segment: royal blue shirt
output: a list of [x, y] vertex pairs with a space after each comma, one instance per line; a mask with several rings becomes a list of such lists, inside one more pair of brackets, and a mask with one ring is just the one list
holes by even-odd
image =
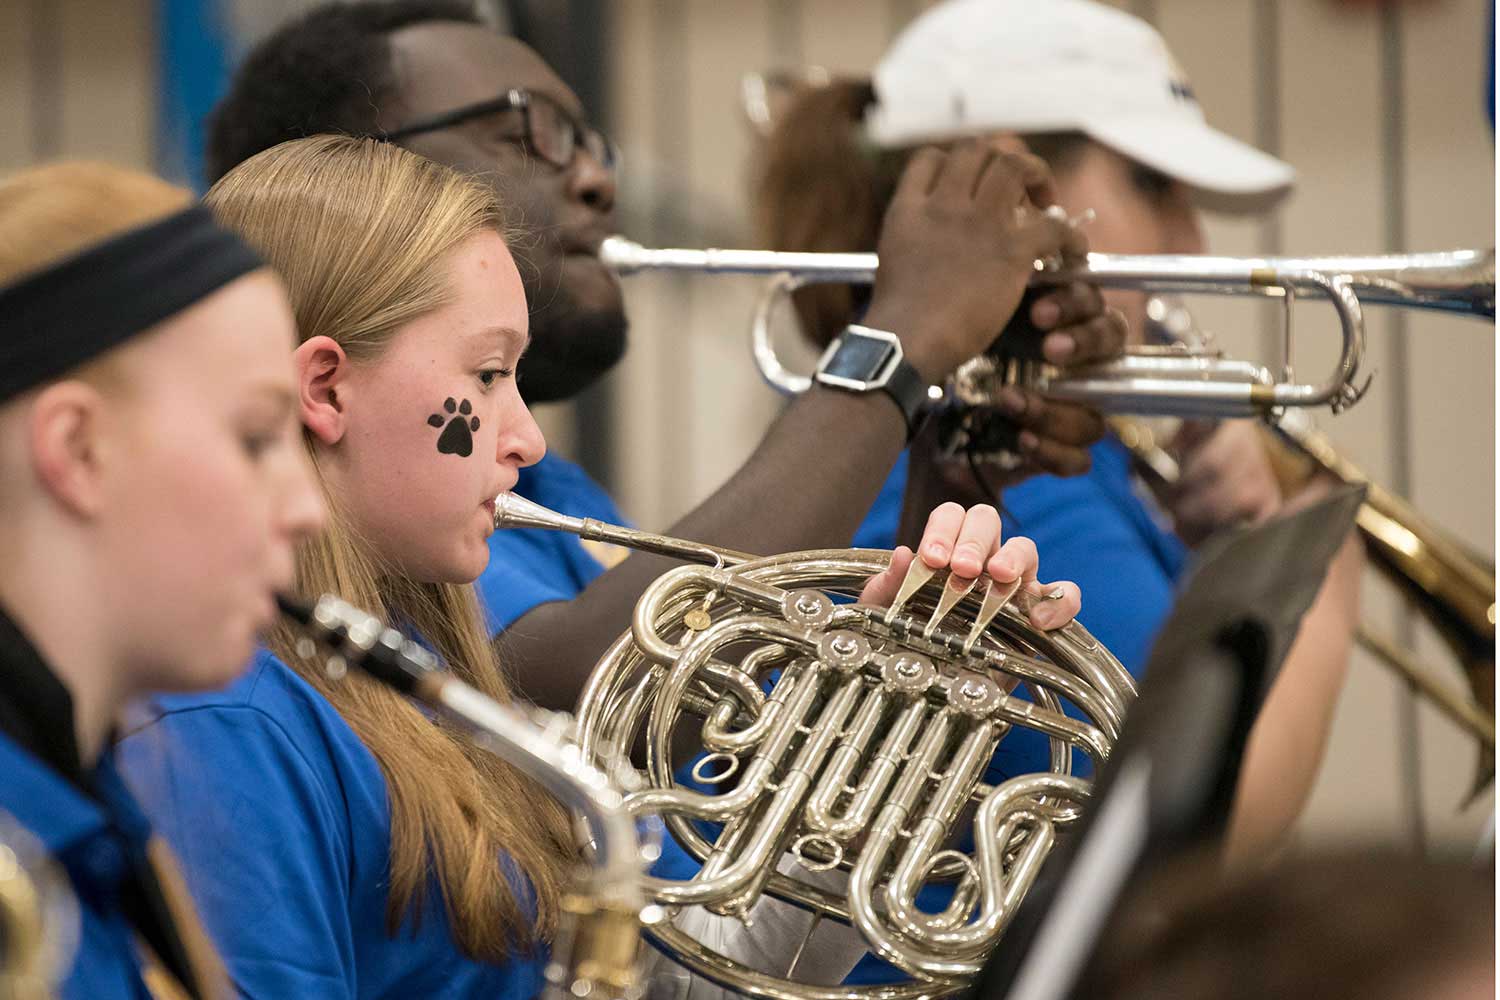
[[125, 914], [121, 899], [133, 864], [144, 868], [150, 826], [106, 755], [89, 775], [93, 798], [4, 734], [0, 733], [0, 808], [39, 840], [41, 846], [65, 871], [78, 906], [78, 941], [59, 991], [65, 1000], [151, 1000], [144, 983], [136, 933]]
[[[1152, 643], [1173, 602], [1175, 585], [1186, 564], [1187, 550], [1165, 522], [1131, 470], [1130, 454], [1112, 435], [1091, 447], [1092, 467], [1087, 474], [1075, 477], [1035, 476], [1004, 490], [1001, 500], [1005, 534], [1031, 537], [1039, 552], [1039, 576], [1043, 581], [1070, 580], [1080, 585], [1084, 601], [1077, 619], [1137, 677], [1143, 668]], [[855, 536], [855, 546], [893, 548], [908, 474], [908, 457], [903, 453]]]
[[[492, 632], [502, 631], [533, 608], [544, 603], [572, 600], [610, 565], [614, 565], [626, 553], [617, 547], [582, 541], [572, 534], [540, 529], [505, 529], [491, 534], [489, 565], [475, 583]], [[538, 463], [522, 469], [514, 493], [569, 516], [588, 517], [617, 524], [626, 523], [609, 495], [577, 465], [549, 453]]]
[[446, 997], [491, 1000], [531, 1000], [542, 988], [543, 955], [519, 957], [500, 965], [466, 959], [459, 950], [434, 887], [420, 922], [408, 918], [393, 939], [386, 931], [390, 815], [385, 780], [376, 760], [330, 703], [273, 655], [261, 650], [245, 677], [214, 694], [160, 697], [151, 704], [147, 722], [122, 741], [118, 751], [122, 768], [152, 819], [180, 858], [196, 903], [241, 996], [266, 999]]

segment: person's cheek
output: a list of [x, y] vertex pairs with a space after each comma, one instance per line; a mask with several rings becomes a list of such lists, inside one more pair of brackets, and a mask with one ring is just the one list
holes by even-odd
[[481, 501], [488, 466], [494, 453], [495, 422], [485, 396], [460, 396], [445, 396], [437, 410], [440, 419], [429, 418], [427, 432], [412, 463], [414, 487], [423, 493], [425, 507], [436, 521], [446, 524], [465, 521]]

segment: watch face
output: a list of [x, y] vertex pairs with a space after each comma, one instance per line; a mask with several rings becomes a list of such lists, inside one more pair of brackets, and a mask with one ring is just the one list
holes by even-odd
[[891, 343], [875, 338], [846, 333], [838, 348], [820, 369], [823, 375], [861, 383], [872, 381], [884, 371], [897, 348]]

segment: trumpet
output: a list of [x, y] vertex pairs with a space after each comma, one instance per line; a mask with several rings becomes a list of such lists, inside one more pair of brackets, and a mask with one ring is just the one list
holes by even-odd
[[[1051, 850], [1077, 818], [1090, 786], [1077, 772], [1082, 759], [1106, 760], [1136, 692], [1131, 676], [1079, 623], [1040, 633], [1025, 618], [1036, 597], [1014, 585], [982, 578], [961, 587], [915, 560], [889, 609], [843, 601], [888, 564], [889, 552], [823, 549], [766, 558], [555, 513], [509, 493], [496, 499], [496, 527], [547, 528], [697, 563], [665, 572], [638, 600], [631, 625], [597, 664], [578, 702], [577, 717], [583, 749], [645, 744], [644, 788], [627, 794], [624, 807], [634, 816], [661, 815], [668, 831], [702, 867], [689, 879], [648, 878], [647, 890], [668, 916], [643, 931], [661, 951], [696, 974], [746, 995], [787, 1000], [913, 1000], [959, 994], [995, 947]], [[692, 935], [703, 913], [758, 922], [774, 919], [778, 907], [792, 918], [812, 920], [789, 965], [769, 969]], [[801, 960], [822, 950], [809, 944], [823, 920], [883, 957], [911, 978], [875, 988], [841, 985], [842, 974], [814, 975]], [[1006, 736], [1025, 729], [1044, 735], [1050, 748], [1049, 770], [990, 782], [985, 770]], [[916, 896], [929, 884], [946, 884], [953, 898], [941, 913], [919, 908]], [[682, 735], [705, 751], [684, 778], [672, 754]], [[1082, 720], [1062, 711], [1065, 701], [1081, 710]]]
[[[960, 367], [953, 380], [955, 399], [968, 406], [988, 405], [1003, 385], [1022, 383], [1052, 397], [1085, 403], [1110, 412], [1208, 418], [1266, 416], [1288, 408], [1325, 406], [1338, 413], [1359, 400], [1369, 383], [1356, 383], [1365, 346], [1361, 301], [1494, 316], [1494, 255], [1492, 249], [1384, 256], [1235, 258], [1218, 256], [1089, 254], [1083, 262], [1038, 261], [1031, 284], [1044, 285], [1083, 280], [1103, 287], [1271, 297], [1284, 303], [1282, 358], [1274, 368], [1173, 346], [1147, 345], [1131, 348], [1118, 360], [1063, 369], [1041, 363], [980, 356]], [[784, 367], [773, 344], [771, 317], [777, 303], [800, 287], [815, 283], [871, 283], [879, 262], [874, 253], [827, 253], [732, 250], [648, 249], [617, 235], [602, 241], [599, 258], [623, 276], [650, 269], [767, 276], [771, 279], [756, 307], [751, 327], [752, 353], [763, 379], [787, 395], [806, 391], [812, 380]], [[1301, 383], [1292, 377], [1292, 305], [1300, 294], [1326, 298], [1339, 321], [1339, 356], [1325, 379]]]
[[497, 703], [442, 669], [431, 652], [336, 596], [325, 595], [312, 605], [283, 597], [278, 599], [282, 613], [304, 633], [297, 652], [309, 659], [325, 650], [324, 669], [333, 680], [342, 677], [352, 665], [415, 699], [466, 730], [478, 745], [537, 778], [549, 791], [578, 814], [593, 851], [593, 869], [584, 885], [562, 897], [562, 921], [545, 975], [549, 985], [543, 1000], [593, 996], [602, 1000], [633, 1000], [645, 996], [639, 974], [640, 926], [655, 919], [655, 908], [644, 905], [641, 888], [643, 853], [635, 825], [622, 807], [624, 790], [634, 786], [635, 777], [613, 751], [596, 743], [587, 758], [577, 743], [569, 716], [536, 709], [529, 713]]
[[[1310, 426], [1304, 412], [1288, 412], [1266, 427], [1266, 440], [1283, 486], [1298, 486], [1316, 469], [1346, 483], [1366, 485], [1367, 493], [1355, 523], [1375, 568], [1393, 584], [1446, 642], [1467, 683], [1467, 693], [1446, 681], [1438, 668], [1424, 662], [1411, 650], [1367, 621], [1356, 630], [1356, 643], [1385, 664], [1476, 741], [1480, 757], [1474, 785], [1475, 794], [1493, 780], [1496, 731], [1494, 711], [1495, 573], [1493, 564], [1467, 550], [1400, 497], [1370, 481], [1367, 475]], [[1149, 422], [1114, 416], [1110, 425], [1146, 475], [1169, 485], [1179, 477], [1178, 464], [1162, 445], [1167, 434]], [[1209, 340], [1185, 307], [1165, 297], [1148, 302], [1148, 335], [1196, 346]]]

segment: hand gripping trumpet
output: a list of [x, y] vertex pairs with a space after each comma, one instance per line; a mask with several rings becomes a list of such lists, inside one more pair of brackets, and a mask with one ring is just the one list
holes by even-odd
[[644, 905], [641, 893], [642, 853], [635, 826], [622, 806], [622, 784], [627, 787], [635, 778], [607, 748], [596, 743], [586, 757], [572, 737], [569, 717], [537, 709], [529, 713], [496, 702], [443, 670], [430, 652], [368, 614], [329, 594], [310, 606], [288, 598], [280, 598], [281, 611], [301, 629], [307, 643], [297, 651], [310, 658], [322, 647], [326, 652], [325, 669], [331, 678], [340, 678], [351, 664], [415, 699], [466, 730], [480, 746], [538, 779], [550, 792], [579, 815], [593, 850], [593, 868], [584, 883], [562, 900], [563, 916], [546, 975], [548, 987], [543, 1000], [584, 997], [600, 1000], [632, 1000], [645, 996], [638, 975], [639, 931], [642, 923], [655, 919], [655, 909]]
[[[555, 513], [509, 493], [496, 500], [496, 527], [542, 527], [699, 563], [667, 571], [639, 598], [631, 625], [598, 663], [577, 706], [579, 733], [585, 753], [604, 746], [644, 746], [644, 789], [628, 793], [624, 806], [633, 817], [656, 814], [701, 869], [686, 881], [649, 877], [647, 890], [670, 916], [644, 931], [657, 947], [693, 972], [746, 995], [800, 1000], [940, 997], [960, 992], [992, 951], [1055, 841], [1077, 817], [1089, 785], [1078, 773], [1082, 759], [1105, 760], [1136, 692], [1128, 672], [1076, 622], [1054, 632], [1037, 632], [1025, 618], [1036, 596], [984, 578], [962, 589], [915, 561], [890, 608], [872, 608], [845, 600], [888, 563], [889, 552], [826, 549], [763, 558]], [[773, 920], [774, 908], [813, 920], [802, 946], [771, 968], [738, 960], [683, 931], [683, 917], [695, 908], [743, 920]], [[819, 920], [845, 924], [909, 978], [897, 985], [856, 987], [798, 977], [796, 967]], [[990, 766], [997, 749], [1023, 729], [1046, 738], [1051, 758], [1047, 772], [1001, 777]], [[917, 898], [930, 885], [945, 898], [935, 912]]]
[[[1280, 298], [1286, 307], [1281, 363], [1270, 366], [1162, 345], [1134, 346], [1118, 360], [1063, 369], [1039, 362], [980, 356], [961, 366], [952, 379], [956, 401], [969, 406], [989, 405], [1002, 385], [1023, 384], [1052, 397], [1082, 402], [1111, 412], [1204, 418], [1266, 416], [1285, 408], [1327, 406], [1336, 413], [1358, 401], [1369, 383], [1356, 384], [1365, 345], [1361, 302], [1462, 312], [1493, 318], [1495, 306], [1494, 250], [1459, 251], [1381, 256], [1232, 258], [1223, 256], [1090, 254], [1078, 265], [1038, 260], [1033, 286], [1081, 280], [1103, 287]], [[831, 253], [730, 250], [648, 249], [617, 235], [602, 241], [599, 258], [623, 275], [654, 269], [711, 274], [758, 274], [770, 278], [752, 319], [752, 353], [763, 378], [776, 390], [792, 395], [808, 389], [811, 380], [784, 367], [773, 344], [771, 317], [776, 304], [802, 286], [818, 283], [868, 284], [875, 279], [879, 261], [874, 253]], [[1336, 313], [1340, 332], [1340, 351], [1331, 371], [1319, 382], [1298, 382], [1292, 374], [1292, 304], [1300, 294], [1325, 298]]]

